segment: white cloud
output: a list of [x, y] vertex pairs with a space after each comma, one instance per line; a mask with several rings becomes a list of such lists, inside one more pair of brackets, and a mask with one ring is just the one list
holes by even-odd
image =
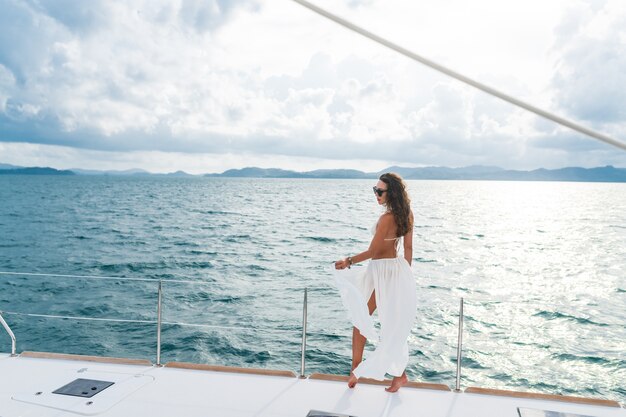
[[623, 39], [626, 35], [626, 3], [618, 1], [608, 1], [603, 7], [592, 14], [588, 11], [589, 5], [584, 4], [572, 10], [558, 29], [558, 39], [553, 52], [559, 56], [558, 66], [553, 78], [553, 86], [557, 103], [575, 118], [585, 121], [592, 122], [600, 128], [612, 130], [616, 128], [613, 124], [625, 125], [626, 119], [626, 43]]
[[189, 174], [219, 173], [232, 168], [242, 168], [252, 166], [267, 168], [280, 167], [297, 171], [310, 171], [318, 169], [331, 169], [338, 168], [357, 169], [369, 172], [376, 172], [392, 165], [392, 161], [360, 159], [338, 159], [332, 160], [316, 158], [298, 157], [259, 153], [193, 153], [149, 151], [116, 152], [87, 150], [61, 146], [4, 142], [0, 142], [0, 153], [4, 162], [19, 166], [51, 166], [58, 169], [125, 170], [141, 167], [148, 168], [151, 173], [169, 173], [184, 169]]
[[[205, 154], [241, 155], [241, 161], [253, 161], [252, 155], [275, 155], [277, 163], [288, 164], [286, 158], [328, 159], [333, 166], [347, 154], [356, 159], [434, 165], [490, 164], [514, 168], [553, 167], [576, 161], [585, 166], [610, 163], [626, 166], [626, 157], [609, 147], [577, 136], [449, 79], [351, 33], [288, 1], [172, 1], [90, 2], [89, 6], [70, 0], [4, 3], [0, 25], [0, 140], [65, 145], [83, 149], [131, 152], [144, 167], [162, 170], [144, 152], [172, 152], [173, 157], [160, 160], [178, 161], [178, 169], [199, 165]], [[320, 4], [425, 55], [533, 103], [571, 115], [617, 137], [626, 137], [626, 77], [626, 59], [624, 52], [626, 9], [619, 0], [591, 3], [560, 0], [548, 3], [535, 0], [514, 5], [490, 0], [467, 3], [457, 0], [426, 4], [396, 0], [346, 1], [318, 0]], [[190, 158], [193, 153], [199, 154], [195, 163]]]

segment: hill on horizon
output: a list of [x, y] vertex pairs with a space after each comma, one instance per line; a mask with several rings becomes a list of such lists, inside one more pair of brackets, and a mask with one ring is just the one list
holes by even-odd
[[151, 173], [142, 169], [130, 169], [121, 171], [111, 170], [103, 171], [83, 169], [61, 170], [48, 167], [23, 167], [0, 163], [0, 175], [69, 175], [92, 176], [127, 176], [188, 177], [263, 178], [340, 179], [375, 179], [385, 172], [394, 172], [406, 179], [425, 180], [490, 180], [513, 181], [564, 181], [587, 182], [626, 182], [626, 168], [618, 168], [610, 166], [590, 168], [570, 167], [555, 169], [549, 169], [541, 168], [529, 171], [515, 170], [507, 170], [499, 167], [478, 165], [456, 168], [432, 166], [426, 167], [410, 167], [392, 166], [376, 172], [365, 172], [353, 169], [323, 169], [301, 172], [276, 168], [247, 167], [239, 169], [230, 169], [220, 173], [215, 173], [194, 175], [181, 171], [169, 173]]
[[394, 172], [406, 179], [460, 180], [494, 180], [517, 181], [571, 181], [594, 182], [626, 182], [626, 168], [616, 168], [612, 166], [589, 168], [572, 167], [550, 170], [542, 168], [530, 171], [506, 170], [498, 167], [486, 166], [471, 166], [458, 168], [438, 167], [406, 167], [392, 166], [381, 171], [368, 173], [356, 170], [318, 170], [301, 172], [272, 168], [247, 167], [240, 169], [231, 169], [219, 174], [205, 174], [206, 177], [255, 178], [312, 178], [373, 179], [378, 178], [383, 172]]

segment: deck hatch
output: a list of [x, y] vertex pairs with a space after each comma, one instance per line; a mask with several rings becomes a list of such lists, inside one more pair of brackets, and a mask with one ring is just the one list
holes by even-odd
[[356, 416], [351, 416], [349, 415], [323, 411], [315, 410], [310, 410], [306, 417], [354, 417]]
[[114, 382], [86, 379], [79, 378], [59, 388], [52, 393], [57, 394], [81, 397], [90, 398], [114, 384]]

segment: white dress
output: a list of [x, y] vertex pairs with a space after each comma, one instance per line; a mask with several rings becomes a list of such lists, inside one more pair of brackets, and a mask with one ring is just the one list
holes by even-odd
[[[333, 269], [333, 275], [345, 308], [352, 323], [366, 338], [373, 341], [379, 340], [376, 348], [353, 372], [355, 376], [383, 380], [386, 374], [401, 376], [407, 366], [409, 354], [407, 340], [415, 320], [417, 308], [416, 285], [410, 265], [403, 257], [370, 260], [367, 267], [354, 266], [349, 269], [337, 270]], [[368, 311], [367, 302], [371, 296], [374, 290], [380, 326], [380, 339], [378, 335]]]

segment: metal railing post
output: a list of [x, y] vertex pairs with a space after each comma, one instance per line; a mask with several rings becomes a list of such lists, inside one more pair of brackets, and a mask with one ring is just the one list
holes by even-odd
[[301, 359], [300, 378], [305, 378], [305, 363], [306, 341], [307, 317], [307, 289], [306, 287], [304, 292], [303, 313], [302, 336]]
[[464, 299], [461, 297], [460, 302], [459, 318], [458, 327], [458, 333], [457, 356], [456, 378], [455, 391], [460, 392], [461, 369], [462, 353], [462, 344], [463, 322], [463, 315]]
[[157, 315], [157, 342], [156, 363], [157, 366], [161, 366], [161, 332], [162, 310], [162, 282], [163, 281], [159, 280], [158, 287], [158, 292]]
[[11, 356], [16, 356], [16, 339], [14, 334], [2, 316], [0, 311], [0, 322], [3, 326], [9, 335], [11, 339], [12, 343], [11, 352]]

